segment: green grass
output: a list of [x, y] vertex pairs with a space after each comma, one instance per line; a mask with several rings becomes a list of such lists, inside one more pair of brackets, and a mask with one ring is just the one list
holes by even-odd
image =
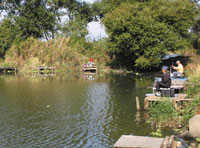
[[177, 113], [173, 105], [171, 100], [166, 98], [167, 99], [163, 99], [163, 101], [157, 102], [155, 102], [151, 103], [150, 108], [149, 115], [150, 113], [150, 120], [156, 122], [161, 123], [159, 124], [164, 124], [168, 122], [169, 120], [176, 119], [177, 117]]

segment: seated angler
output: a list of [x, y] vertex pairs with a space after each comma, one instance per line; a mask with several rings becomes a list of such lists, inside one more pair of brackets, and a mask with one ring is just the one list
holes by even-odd
[[178, 75], [183, 75], [184, 70], [183, 65], [179, 62], [181, 61], [177, 61], [176, 63], [178, 66], [177, 67], [173, 66], [171, 67], [175, 70], [177, 71], [173, 72], [173, 78], [178, 78]]
[[159, 92], [160, 90], [160, 88], [170, 88], [171, 86], [171, 80], [170, 76], [167, 72], [167, 68], [169, 68], [167, 66], [163, 66], [162, 69], [162, 74], [163, 72], [162, 76], [161, 81], [157, 81], [156, 84], [155, 88], [156, 86], [156, 92]]
[[89, 61], [87, 65], [89, 67], [93, 67], [94, 65], [94, 60], [91, 56], [89, 59]]

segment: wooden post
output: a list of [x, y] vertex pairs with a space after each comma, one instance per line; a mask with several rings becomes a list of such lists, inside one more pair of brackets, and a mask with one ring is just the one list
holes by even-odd
[[138, 122], [140, 122], [141, 118], [140, 113], [140, 111], [137, 111], [136, 113], [136, 117], [135, 121]]
[[149, 103], [148, 98], [145, 98], [144, 103], [144, 109], [147, 110], [149, 109]]
[[167, 148], [172, 148], [172, 146], [174, 139], [174, 135], [171, 135], [169, 138], [168, 145], [167, 143]]
[[137, 95], [136, 99], [137, 111], [140, 111], [140, 107], [139, 98]]
[[179, 110], [178, 104], [177, 104], [176, 100], [173, 100], [172, 102], [174, 106], [175, 110]]

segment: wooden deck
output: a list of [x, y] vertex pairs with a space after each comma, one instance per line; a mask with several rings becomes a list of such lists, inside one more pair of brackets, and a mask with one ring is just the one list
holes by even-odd
[[126, 135], [122, 135], [113, 146], [115, 148], [176, 148], [176, 142], [173, 135], [169, 137], [170, 136], [168, 136], [164, 138], [156, 138], [152, 137], [136, 136]]
[[[173, 89], [178, 91], [179, 92], [183, 93], [184, 91], [184, 87], [188, 82], [185, 80], [176, 79], [172, 80], [172, 83], [170, 89]], [[153, 89], [153, 93], [154, 93], [156, 89], [154, 86]]]
[[187, 99], [186, 97], [188, 96], [185, 94], [177, 94], [179, 95], [175, 97], [162, 97], [156, 96], [152, 94], [149, 96], [145, 97], [144, 102], [144, 109], [147, 110], [149, 109], [151, 101], [152, 102], [164, 101], [166, 99], [164, 98], [168, 98], [171, 99], [174, 106], [176, 110], [182, 109], [181, 108], [181, 107], [183, 104], [183, 102], [188, 102], [193, 100], [191, 99]]
[[172, 83], [170, 88], [182, 91], [183, 92], [184, 91], [184, 87], [188, 82], [185, 80], [174, 79], [173, 81], [172, 79]]
[[45, 71], [47, 73], [55, 73], [56, 68], [54, 67], [38, 66], [36, 69], [38, 72], [39, 73], [41, 73]]
[[7, 73], [15, 73], [16, 74], [18, 70], [16, 69], [18, 68], [12, 67], [3, 67], [1, 68], [0, 69], [0, 73], [6, 74]]
[[83, 71], [86, 72], [95, 72], [96, 74], [97, 70], [97, 66], [92, 66], [94, 67], [83, 67]]

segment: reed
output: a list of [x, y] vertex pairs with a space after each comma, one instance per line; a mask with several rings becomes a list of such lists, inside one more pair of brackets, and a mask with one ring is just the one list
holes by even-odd
[[54, 66], [58, 69], [59, 69], [71, 72], [74, 71], [78, 71], [81, 69], [82, 65], [83, 64], [88, 62], [90, 55], [94, 58], [96, 65], [101, 67], [105, 67], [107, 62], [109, 61], [109, 57], [106, 51], [106, 48], [102, 41], [92, 43], [90, 42], [85, 42], [84, 44], [80, 43], [79, 46], [72, 46], [69, 38], [63, 37], [58, 37], [60, 38], [50, 40], [48, 41], [42, 41], [32, 38], [27, 39], [27, 40], [22, 42], [19, 44], [14, 44], [8, 52], [7, 51], [5, 62], [1, 65], [11, 65], [17, 67], [22, 70], [26, 71], [31, 70], [38, 66], [42, 65], [47, 66]]

